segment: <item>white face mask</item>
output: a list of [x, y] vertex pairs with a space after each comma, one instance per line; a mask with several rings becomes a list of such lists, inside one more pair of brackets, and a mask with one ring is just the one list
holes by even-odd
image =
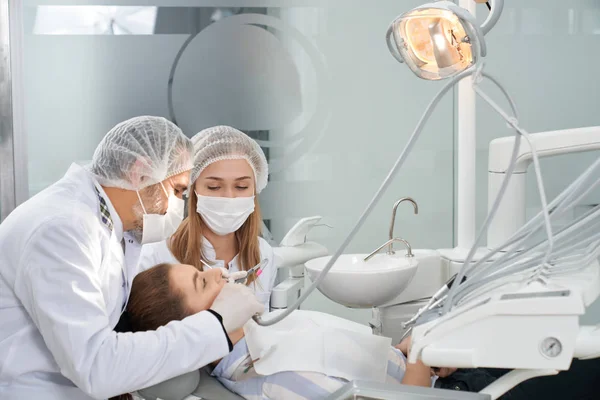
[[185, 202], [174, 195], [169, 195], [161, 182], [162, 188], [168, 198], [168, 207], [165, 215], [155, 214], [147, 214], [138, 191], [137, 194], [144, 213], [143, 220], [143, 227], [141, 244], [145, 244], [159, 242], [168, 238], [177, 230], [183, 219]]
[[197, 199], [197, 211], [208, 226], [216, 235], [223, 236], [237, 231], [254, 211], [255, 206], [254, 201], [254, 196], [250, 197], [241, 197], [235, 198], [219, 197], [201, 196], [196, 193]]

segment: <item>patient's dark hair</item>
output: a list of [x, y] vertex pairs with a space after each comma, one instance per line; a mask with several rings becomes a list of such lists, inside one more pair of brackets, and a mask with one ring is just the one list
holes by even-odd
[[181, 320], [191, 314], [185, 308], [182, 293], [173, 289], [170, 284], [169, 273], [173, 266], [167, 263], [163, 263], [155, 266], [139, 274], [134, 278], [127, 307], [127, 312], [131, 326], [131, 332], [154, 330], [175, 320]]
[[[155, 330], [175, 320], [181, 320], [191, 314], [185, 308], [182, 294], [178, 291], [171, 288], [169, 278], [169, 273], [173, 265], [164, 262], [140, 273], [134, 278], [126, 311], [115, 328], [116, 332], [133, 332]], [[132, 395], [125, 394], [111, 398], [111, 400], [132, 400]]]

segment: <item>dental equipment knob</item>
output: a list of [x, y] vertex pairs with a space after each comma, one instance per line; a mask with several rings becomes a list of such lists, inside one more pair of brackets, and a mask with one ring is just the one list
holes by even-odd
[[[407, 201], [412, 202], [414, 210], [414, 214], [418, 214], [418, 206], [416, 202], [412, 198], [408, 197], [405, 197], [400, 199], [394, 204], [393, 209], [392, 216], [389, 233], [389, 238], [391, 241], [394, 237], [394, 228], [397, 208], [402, 202]], [[389, 245], [387, 254], [391, 255], [395, 254], [393, 247], [393, 243], [390, 243]]]
[[387, 241], [382, 245], [371, 253], [366, 257], [364, 259], [365, 263], [381, 250], [388, 245], [389, 245], [394, 242], [400, 242], [404, 243], [407, 248], [407, 252], [406, 257], [414, 257], [411, 246], [410, 245], [406, 240], [399, 238], [394, 238]]

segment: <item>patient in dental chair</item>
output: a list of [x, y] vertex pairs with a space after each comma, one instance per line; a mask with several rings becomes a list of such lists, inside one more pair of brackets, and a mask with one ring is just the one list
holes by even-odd
[[[127, 331], [154, 330], [174, 320], [179, 320], [211, 306], [201, 290], [195, 290], [192, 280], [197, 271], [193, 266], [161, 264], [139, 274], [134, 279], [127, 309], [127, 328], [117, 326], [114, 330]], [[234, 345], [233, 351], [224, 358], [214, 363], [213, 375], [228, 389], [246, 399], [317, 399], [324, 398], [344, 385], [344, 379], [319, 373], [294, 371], [280, 372], [269, 375], [256, 374], [242, 331], [229, 335]], [[410, 364], [406, 363], [407, 345], [407, 340], [388, 352], [386, 381], [392, 383], [423, 386], [431, 386], [435, 380], [435, 387], [461, 391], [478, 392], [508, 371], [481, 368], [457, 370], [444, 368], [433, 371], [422, 363]], [[522, 383], [502, 396], [500, 400], [527, 400], [538, 398], [549, 400], [584, 400], [599, 399], [597, 383], [600, 378], [600, 358], [589, 360], [574, 360], [570, 369], [557, 375], [535, 378]], [[156, 296], [166, 284], [173, 295], [169, 298]], [[186, 397], [188, 392], [178, 398]], [[132, 397], [122, 396], [123, 399]]]
[[[203, 285], [192, 285], [196, 273], [205, 274], [192, 266], [173, 264], [160, 264], [137, 275], [134, 279], [127, 308], [128, 323], [132, 331], [154, 330], [174, 320], [178, 320], [211, 307], [204, 298]], [[343, 386], [347, 381], [341, 377], [331, 376], [316, 372], [284, 371], [266, 375], [259, 375], [255, 370], [243, 332], [230, 335], [234, 346], [233, 351], [221, 360], [214, 362], [212, 374], [228, 389], [246, 399], [283, 399], [287, 400], [302, 399], [312, 400], [325, 398]], [[407, 350], [404, 344], [398, 348], [390, 347], [387, 351], [387, 375], [384, 381], [391, 383], [431, 387], [436, 377], [430, 368], [419, 362], [415, 364], [408, 364], [404, 354]], [[174, 295], [170, 298], [153, 296], [157, 288], [168, 284], [168, 290]], [[450, 370], [437, 371], [437, 375], [450, 374]], [[180, 303], [173, 305], [173, 298]], [[317, 347], [313, 351], [322, 351]]]

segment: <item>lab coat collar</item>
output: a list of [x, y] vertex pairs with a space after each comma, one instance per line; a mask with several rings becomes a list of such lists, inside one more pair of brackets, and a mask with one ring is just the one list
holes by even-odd
[[123, 240], [123, 225], [121, 220], [109, 197], [95, 178], [89, 169], [74, 162], [70, 167], [66, 174], [67, 177], [76, 181], [83, 181], [87, 179], [93, 185], [85, 187], [92, 192], [90, 194], [97, 205], [96, 210], [98, 218], [101, 219], [99, 200], [94, 187], [97, 189], [106, 202], [110, 213], [113, 224], [113, 230], [118, 241]]
[[[202, 237], [202, 250], [204, 255], [209, 261], [213, 261], [218, 266], [224, 267], [225, 265], [224, 260], [216, 260], [216, 252], [212, 244], [206, 237]], [[239, 254], [237, 254], [231, 261], [228, 266], [231, 271], [235, 271], [239, 270], [238, 266], [238, 262]]]

